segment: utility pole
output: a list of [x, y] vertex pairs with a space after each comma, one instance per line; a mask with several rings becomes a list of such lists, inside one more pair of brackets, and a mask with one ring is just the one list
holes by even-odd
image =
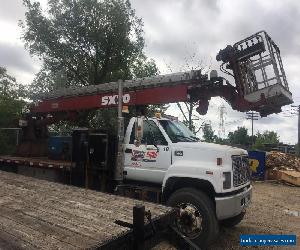
[[300, 105], [292, 105], [293, 108], [297, 108], [298, 110], [297, 109], [298, 117], [298, 140], [297, 145], [298, 145], [296, 154], [300, 157]]
[[259, 116], [258, 112], [252, 111], [250, 112], [246, 112], [247, 118], [245, 119], [250, 120], [251, 120], [251, 126], [252, 124], [251, 129], [252, 133], [250, 134], [252, 134], [251, 138], [252, 142], [252, 147], [254, 144], [254, 120], [258, 120]]
[[118, 80], [118, 148], [116, 166], [114, 179], [119, 182], [117, 183], [122, 183], [123, 181], [123, 174], [124, 168], [123, 170], [124, 162], [123, 146], [124, 134], [124, 118], [122, 113], [123, 101], [123, 88], [124, 83], [122, 80]]
[[227, 114], [226, 112], [226, 108], [223, 103], [219, 108], [219, 128], [218, 135], [220, 138], [224, 138], [225, 134], [225, 114]]
[[298, 150], [297, 154], [300, 158], [300, 104], [298, 107], [298, 146], [297, 148]]

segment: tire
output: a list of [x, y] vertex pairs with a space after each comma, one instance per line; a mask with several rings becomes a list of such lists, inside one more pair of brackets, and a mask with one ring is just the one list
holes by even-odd
[[228, 228], [233, 227], [240, 223], [243, 219], [245, 214], [245, 212], [243, 212], [241, 213], [231, 218], [230, 218], [220, 221], [221, 226], [228, 227]]
[[[183, 213], [180, 212], [180, 216], [179, 216], [173, 221], [172, 225], [178, 231], [185, 235], [197, 245], [201, 247], [205, 247], [209, 245], [217, 236], [219, 231], [219, 226], [218, 222], [216, 218], [214, 205], [210, 198], [206, 194], [201, 191], [191, 188], [182, 188], [173, 193], [167, 201], [167, 205], [174, 207], [178, 207], [182, 208], [186, 205], [188, 207], [183, 209]], [[195, 212], [193, 217], [195, 217], [194, 221], [199, 221], [199, 216], [201, 216], [201, 225], [198, 229], [194, 229], [195, 233], [187, 233], [186, 230], [182, 230], [182, 225], [184, 224], [183, 228], [193, 228], [188, 224], [191, 224], [190, 219], [185, 220], [186, 214], [185, 209], [190, 209], [190, 206], [198, 209], [197, 213]], [[182, 211], [182, 209], [179, 210]]]

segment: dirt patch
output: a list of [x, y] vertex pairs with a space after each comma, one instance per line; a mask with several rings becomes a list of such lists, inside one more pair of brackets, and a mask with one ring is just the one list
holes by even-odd
[[[253, 187], [253, 199], [244, 219], [240, 224], [233, 228], [220, 228], [220, 234], [217, 240], [208, 250], [214, 250], [259, 249], [300, 249], [300, 244], [299, 240], [300, 234], [300, 187], [291, 186], [273, 181], [268, 181], [266, 182], [256, 182], [252, 183]], [[297, 247], [246, 247], [240, 246], [240, 234], [297, 234]], [[176, 247], [172, 246], [166, 242], [164, 242], [155, 248], [155, 250], [176, 249]]]
[[[247, 249], [245, 247], [240, 246], [239, 240], [240, 234], [297, 234], [297, 239], [298, 247], [300, 247], [299, 239], [300, 233], [300, 216], [298, 216], [300, 212], [300, 187], [287, 186], [287, 185], [275, 182], [253, 182], [253, 199], [252, 203], [248, 209], [244, 220], [237, 226], [233, 228], [220, 228], [220, 236], [215, 244], [212, 245], [210, 249], [214, 250], [223, 249]], [[291, 249], [291, 247], [263, 247], [263, 249]]]

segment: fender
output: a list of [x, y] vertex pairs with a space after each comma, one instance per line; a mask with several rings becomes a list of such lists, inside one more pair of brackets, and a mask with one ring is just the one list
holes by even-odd
[[[166, 184], [169, 179], [174, 177], [179, 178], [188, 178], [202, 180], [209, 182], [213, 187], [216, 193], [217, 192], [222, 192], [222, 188], [220, 185], [224, 184], [219, 182], [221, 178], [222, 180], [222, 173], [220, 169], [220, 167], [210, 165], [208, 162], [190, 161], [184, 160], [182, 161], [178, 161], [171, 165], [168, 169], [164, 177], [162, 185], [162, 190], [163, 192], [166, 185]], [[202, 165], [207, 167], [198, 167]]]

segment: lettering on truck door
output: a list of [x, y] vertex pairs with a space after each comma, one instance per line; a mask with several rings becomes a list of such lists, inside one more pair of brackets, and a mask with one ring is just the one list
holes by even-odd
[[160, 129], [157, 125], [153, 120], [145, 120], [143, 128], [143, 138], [140, 146], [134, 146], [135, 134], [135, 130], [134, 126], [133, 126], [129, 143], [125, 148], [125, 170], [127, 174], [126, 178], [136, 180], [141, 180], [145, 181], [161, 183], [164, 177], [166, 171], [171, 164], [171, 151], [167, 141]]

